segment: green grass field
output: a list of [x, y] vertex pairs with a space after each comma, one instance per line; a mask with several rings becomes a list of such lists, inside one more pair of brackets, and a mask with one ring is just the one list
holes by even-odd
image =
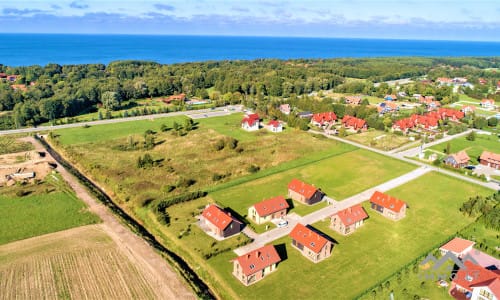
[[[340, 200], [348, 197], [410, 171], [415, 167], [366, 150], [359, 149], [354, 151], [339, 154], [330, 158], [301, 167], [296, 168], [226, 189], [220, 190], [209, 195], [213, 200], [231, 208], [242, 215], [246, 215], [248, 207], [259, 201], [280, 195], [287, 196], [287, 185], [294, 177], [321, 188], [327, 195], [335, 199]], [[301, 205], [297, 203], [292, 211], [300, 215], [305, 215], [321, 207]]]
[[12, 136], [0, 136], [0, 155], [11, 153], [15, 153], [20, 152], [33, 150], [33, 145], [30, 143], [17, 140], [16, 137]]
[[[471, 159], [471, 164], [477, 164], [479, 157], [484, 150], [496, 153], [500, 153], [500, 142], [496, 135], [482, 135], [476, 134], [476, 139], [473, 141], [468, 141], [466, 137], [462, 137], [456, 138], [450, 141], [450, 149], [451, 153], [456, 153], [462, 150], [465, 150]], [[444, 153], [446, 149], [448, 141], [434, 146], [433, 145], [430, 149], [436, 150]]]
[[[238, 113], [226, 116], [200, 119], [198, 121], [201, 125], [214, 130], [221, 134], [235, 138], [241, 141], [256, 141], [265, 129], [261, 129], [260, 131], [256, 132], [248, 132], [241, 129], [241, 122], [243, 118], [243, 114]], [[283, 134], [282, 132], [277, 134]]]
[[316, 264], [310, 262], [290, 246], [290, 238], [286, 237], [272, 243], [286, 249], [286, 259], [278, 266], [278, 270], [262, 281], [249, 287], [244, 287], [231, 275], [232, 267], [230, 260], [235, 257], [235, 253], [226, 253], [209, 260], [209, 264], [234, 291], [241, 299], [285, 299], [289, 298], [300, 299], [317, 299], [327, 297], [333, 297], [337, 299], [352, 299], [381, 280], [392, 274], [402, 266], [434, 247], [448, 237], [471, 222], [473, 220], [464, 217], [457, 209], [472, 194], [490, 195], [492, 191], [432, 172], [426, 175], [387, 192], [410, 203], [406, 218], [396, 222], [387, 219], [370, 210], [366, 201], [364, 205], [370, 217], [362, 228], [348, 236], [341, 236], [329, 228], [329, 221], [324, 221], [314, 224], [316, 228], [327, 234], [337, 242], [331, 257], [320, 263]]
[[390, 132], [386, 132], [377, 130], [368, 130], [368, 131], [347, 136], [346, 139], [354, 141], [362, 144], [368, 146], [383, 150], [390, 150], [401, 147], [407, 143], [411, 142], [407, 136], [403, 136], [394, 134]]
[[59, 191], [46, 194], [35, 194], [22, 197], [0, 195], [0, 244], [4, 244], [13, 241], [27, 238], [84, 225], [91, 224], [99, 222], [98, 217], [89, 212], [84, 203], [73, 195]]

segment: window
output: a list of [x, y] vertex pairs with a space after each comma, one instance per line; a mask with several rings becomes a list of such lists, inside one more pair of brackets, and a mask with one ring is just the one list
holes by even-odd
[[491, 300], [492, 298], [493, 300], [493, 295], [491, 293], [484, 289], [481, 289], [479, 294], [484, 297]]
[[249, 267], [251, 268], [249, 269], [254, 269], [255, 267], [254, 263], [253, 265], [252, 263]]

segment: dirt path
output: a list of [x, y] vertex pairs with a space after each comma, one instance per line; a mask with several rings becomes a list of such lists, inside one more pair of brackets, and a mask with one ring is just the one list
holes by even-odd
[[[196, 299], [195, 295], [186, 285], [179, 276], [161, 256], [143, 240], [128, 229], [124, 224], [120, 223], [114, 215], [102, 204], [95, 200], [79, 182], [68, 171], [58, 164], [56, 169], [75, 192], [78, 197], [84, 201], [92, 212], [100, 217], [103, 222], [103, 229], [113, 240], [128, 258], [139, 268], [146, 272], [154, 274], [156, 282], [151, 283], [158, 295], [161, 295], [160, 299]], [[24, 138], [33, 144], [37, 151], [45, 151], [42, 145], [32, 137]]]

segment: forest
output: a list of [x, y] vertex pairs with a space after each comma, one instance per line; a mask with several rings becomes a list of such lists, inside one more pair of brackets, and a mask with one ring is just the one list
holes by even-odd
[[[167, 65], [144, 61], [117, 61], [109, 64], [63, 65], [54, 64], [16, 67], [0, 66], [0, 74], [17, 75], [15, 82], [0, 81], [0, 129], [32, 126], [64, 117], [72, 117], [95, 111], [101, 106], [109, 110], [118, 109], [124, 101], [185, 93], [188, 97], [209, 98], [217, 105], [243, 103], [266, 112], [284, 101], [292, 102], [302, 110], [315, 110], [316, 105], [305, 97], [312, 92], [326, 90], [344, 93], [356, 93], [379, 96], [393, 91], [386, 83], [375, 88], [373, 83], [404, 78], [419, 78], [425, 74], [427, 79], [434, 80], [439, 77], [466, 77], [470, 80], [487, 79], [490, 85], [495, 85], [499, 75], [486, 70], [500, 66], [499, 58], [449, 58], [395, 57], [389, 58], [357, 59], [314, 59], [286, 60], [264, 59], [249, 61], [213, 61]], [[440, 99], [450, 96], [451, 89], [445, 87], [431, 90]], [[425, 86], [413, 86], [414, 92], [427, 91]], [[12, 89], [13, 83], [24, 88]], [[470, 90], [471, 96], [479, 92]]]

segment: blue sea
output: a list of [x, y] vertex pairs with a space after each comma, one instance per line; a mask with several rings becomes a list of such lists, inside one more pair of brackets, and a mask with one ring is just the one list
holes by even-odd
[[236, 59], [247, 60], [262, 58], [292, 59], [297, 58], [379, 57], [396, 56], [500, 56], [500, 42], [437, 41], [330, 38], [268, 37], [199, 36], [105, 35], [26, 34], [0, 34], [0, 64], [12, 66], [31, 65], [45, 65], [49, 63], [68, 64], [107, 63], [118, 60], [145, 60], [168, 64], [175, 63], [215, 60], [232, 60]]

